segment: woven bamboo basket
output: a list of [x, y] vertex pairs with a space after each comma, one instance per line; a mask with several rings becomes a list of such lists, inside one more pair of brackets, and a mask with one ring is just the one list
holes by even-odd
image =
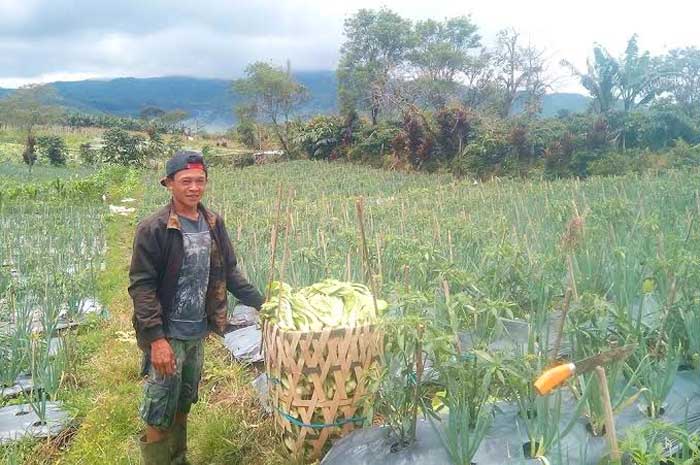
[[294, 456], [315, 459], [320, 457], [328, 440], [344, 435], [363, 423], [361, 404], [367, 393], [367, 375], [371, 367], [378, 362], [383, 352], [383, 333], [372, 324], [350, 328], [327, 329], [319, 332], [286, 331], [266, 321], [263, 327], [266, 369], [268, 377], [269, 397], [277, 426], [283, 435], [285, 444]]

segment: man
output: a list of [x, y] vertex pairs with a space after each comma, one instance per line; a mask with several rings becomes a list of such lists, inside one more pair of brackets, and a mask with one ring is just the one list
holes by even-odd
[[160, 181], [171, 193], [171, 203], [139, 223], [134, 241], [129, 290], [134, 306], [133, 322], [139, 346], [144, 352], [148, 372], [140, 413], [147, 426], [140, 443], [144, 465], [186, 464], [187, 417], [192, 404], [196, 402], [203, 360], [203, 340], [211, 331], [222, 334], [227, 325], [227, 289], [243, 303], [259, 309], [263, 302], [262, 296], [239, 272], [234, 251], [222, 218], [200, 204], [207, 186], [207, 170], [203, 157], [199, 152], [177, 152], [166, 164], [166, 176]]

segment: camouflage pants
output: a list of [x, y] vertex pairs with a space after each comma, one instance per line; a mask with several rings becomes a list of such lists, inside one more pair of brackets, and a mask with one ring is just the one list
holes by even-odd
[[144, 395], [140, 410], [141, 417], [146, 424], [159, 429], [166, 430], [170, 428], [173, 422], [176, 412], [188, 414], [192, 404], [197, 402], [198, 396], [198, 389], [203, 363], [203, 343], [202, 339], [190, 340], [168, 339], [176, 358], [176, 372], [171, 376], [160, 376], [149, 362], [148, 374], [144, 387]]

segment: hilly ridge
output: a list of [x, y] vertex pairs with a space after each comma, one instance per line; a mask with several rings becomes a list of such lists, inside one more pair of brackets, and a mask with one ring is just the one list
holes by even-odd
[[[213, 129], [221, 129], [231, 126], [235, 121], [233, 109], [240, 99], [231, 89], [231, 80], [221, 79], [169, 76], [171, 77], [137, 78], [126, 77], [107, 80], [90, 80], [51, 83], [56, 89], [63, 106], [83, 112], [108, 113], [120, 116], [137, 116], [143, 108], [152, 106], [167, 110], [184, 109], [200, 125]], [[294, 77], [309, 90], [310, 98], [297, 113], [302, 117], [318, 114], [329, 114], [337, 111], [337, 82], [334, 70], [302, 71], [294, 73]], [[586, 111], [590, 98], [579, 94], [553, 94], [546, 95], [543, 104], [542, 117], [554, 116], [560, 111], [577, 112]], [[0, 88], [0, 98], [12, 90]]]

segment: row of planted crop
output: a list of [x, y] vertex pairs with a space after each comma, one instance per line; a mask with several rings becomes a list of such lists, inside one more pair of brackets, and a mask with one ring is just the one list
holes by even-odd
[[[700, 176], [696, 172], [672, 173], [662, 176], [609, 178], [547, 182], [497, 181], [481, 185], [444, 176], [399, 174], [340, 164], [299, 162], [212, 173], [206, 203], [224, 216], [243, 268], [261, 289], [269, 277], [271, 231], [278, 230], [276, 275], [298, 287], [329, 278], [365, 281], [356, 210], [356, 199], [363, 198], [371, 267], [383, 296], [402, 317], [393, 338], [389, 338], [387, 366], [399, 365], [410, 378], [393, 380], [385, 376], [377, 383], [393, 396], [379, 396], [375, 407], [400, 435], [415, 408], [413, 404], [416, 322], [426, 326], [425, 350], [437, 363], [454, 359], [456, 333], [466, 330], [479, 332], [482, 343], [498, 332], [500, 318], [519, 318], [533, 322], [569, 306], [564, 338], [575, 360], [605, 348], [614, 340], [617, 344], [636, 343], [638, 348], [628, 361], [611, 370], [614, 402], [619, 405], [634, 395], [645, 402], [651, 416], [659, 416], [678, 364], [697, 366], [700, 358], [698, 272], [700, 261], [700, 202], [695, 186]], [[540, 345], [530, 345], [518, 353], [500, 353], [496, 350], [479, 350], [475, 367], [458, 367], [467, 370], [489, 370], [497, 380], [470, 404], [474, 417], [479, 398], [510, 398], [526, 408], [548, 408], [543, 400], [535, 398], [531, 387], [532, 377], [551, 360]], [[535, 444], [551, 447], [549, 439], [561, 434], [543, 410], [528, 428]], [[588, 378], [577, 389], [594, 431], [601, 428], [600, 405], [591, 400], [595, 388]], [[151, 174], [144, 212], [166, 203], [168, 196]], [[452, 305], [439, 302], [449, 288]], [[442, 307], [452, 309], [447, 314], [433, 313]], [[450, 396], [446, 378], [440, 387]], [[537, 333], [534, 340], [541, 342], [544, 335]]]
[[[278, 186], [282, 186], [281, 213], [278, 220], [277, 257], [286, 253], [284, 280], [300, 287], [328, 277], [361, 281], [363, 277], [355, 199], [364, 196], [369, 253], [380, 284], [407, 283], [420, 290], [436, 287], [445, 276], [464, 275], [490, 297], [511, 300], [526, 309], [537, 296], [534, 285], [543, 280], [562, 290], [573, 277], [577, 294], [590, 292], [633, 305], [639, 283], [649, 277], [663, 300], [675, 280], [676, 293], [694, 278], [693, 262], [700, 256], [700, 233], [696, 190], [697, 174], [679, 173], [663, 177], [636, 177], [536, 183], [507, 181], [476, 185], [446, 177], [390, 173], [351, 166], [309, 162], [300, 162], [227, 172], [212, 171], [206, 203], [223, 215], [243, 266], [255, 283], [263, 287], [268, 277], [271, 232], [275, 223]], [[167, 201], [167, 192], [157, 185], [153, 176], [144, 211], [154, 209]], [[278, 269], [284, 260], [277, 260]]]
[[[207, 204], [224, 216], [242, 266], [261, 289], [269, 277], [271, 231], [278, 231], [276, 275], [300, 287], [329, 277], [358, 281], [365, 280], [356, 211], [356, 199], [363, 198], [371, 267], [382, 293], [399, 315], [393, 337], [388, 338], [386, 370], [377, 380], [378, 399], [372, 406], [401, 438], [411, 430], [410, 420], [417, 407], [415, 381], [417, 327], [424, 327], [422, 345], [437, 364], [457, 359], [456, 335], [461, 331], [477, 332], [480, 350], [470, 352], [474, 365], [456, 364], [468, 380], [491, 380], [484, 389], [474, 386], [467, 392], [447, 382], [460, 377], [445, 369], [440, 383], [426, 383], [420, 406], [426, 405], [436, 392], [445, 392], [445, 403], [459, 400], [475, 422], [486, 399], [510, 399], [522, 408], [535, 455], [551, 449], [562, 433], [554, 421], [557, 403], [535, 397], [531, 381], [552, 359], [540, 343], [548, 338], [540, 332], [531, 333], [532, 342], [518, 351], [499, 351], [488, 344], [502, 329], [501, 318], [521, 318], [533, 324], [568, 306], [564, 339], [573, 360], [604, 350], [612, 343], [638, 345], [629, 360], [610, 366], [610, 390], [617, 410], [636, 401], [643, 402], [652, 418], [660, 415], [679, 364], [697, 368], [700, 357], [700, 294], [696, 289], [700, 259], [700, 201], [696, 190], [699, 174], [690, 172], [653, 176], [543, 182], [496, 181], [482, 185], [443, 176], [401, 174], [339, 164], [299, 162], [211, 173]], [[570, 387], [595, 433], [603, 428], [600, 397], [590, 376], [579, 379]], [[150, 209], [167, 201], [167, 192], [155, 186], [145, 196]], [[450, 305], [439, 300], [450, 289]], [[454, 447], [474, 448], [474, 441]], [[398, 380], [386, 373], [402, 373]]]
[[104, 230], [105, 208], [101, 202], [82, 201], [60, 202], [34, 202], [25, 200], [0, 204], [0, 386], [3, 391], [14, 384], [19, 375], [31, 375], [34, 388], [25, 393], [28, 401], [43, 421], [47, 401], [56, 399], [63, 378], [63, 372], [70, 360], [67, 349], [73, 341], [66, 339], [65, 329], [84, 319], [86, 311], [94, 310], [97, 303], [97, 277], [102, 267], [105, 248]]

